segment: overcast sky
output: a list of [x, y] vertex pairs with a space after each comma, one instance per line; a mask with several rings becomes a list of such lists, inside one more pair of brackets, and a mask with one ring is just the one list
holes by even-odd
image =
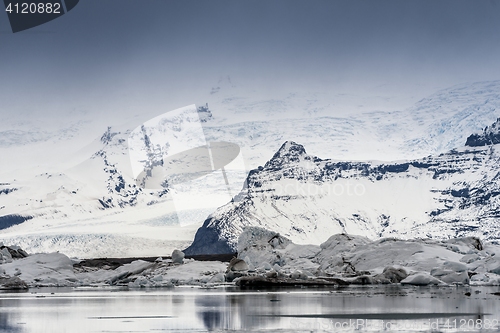
[[60, 116], [76, 110], [103, 113], [159, 107], [179, 107], [198, 101], [200, 94], [208, 92], [221, 76], [230, 75], [235, 81], [244, 82], [271, 92], [275, 89], [286, 90], [341, 90], [369, 93], [386, 87], [394, 95], [415, 93], [424, 95], [437, 89], [467, 82], [500, 79], [500, 1], [470, 1], [450, 0], [408, 1], [258, 0], [201, 1], [139, 0], [82, 0], [71, 12], [44, 25], [16, 34], [11, 33], [6, 14], [0, 13], [0, 116], [34, 112]]

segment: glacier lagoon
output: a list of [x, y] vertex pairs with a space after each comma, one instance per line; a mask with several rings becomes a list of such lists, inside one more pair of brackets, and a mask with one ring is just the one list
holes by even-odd
[[498, 331], [500, 326], [500, 304], [499, 287], [485, 287], [453, 286], [427, 287], [388, 285], [376, 286], [313, 288], [244, 289], [232, 286], [223, 286], [211, 289], [196, 287], [157, 288], [153, 289], [101, 288], [34, 288], [24, 292], [5, 291], [0, 293], [0, 331], [16, 333], [101, 332], [206, 332], [210, 331], [283, 332], [377, 332], [385, 331], [416, 332], [445, 332]]

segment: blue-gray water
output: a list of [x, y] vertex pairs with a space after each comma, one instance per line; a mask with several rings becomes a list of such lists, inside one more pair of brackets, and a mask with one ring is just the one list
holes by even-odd
[[0, 292], [0, 332], [31, 332], [44, 333], [73, 332], [204, 332], [208, 331], [283, 332], [358, 332], [397, 331], [408, 332], [423, 331], [444, 332], [499, 331], [500, 309], [500, 297], [492, 293], [500, 291], [499, 287], [448, 287], [434, 288], [393, 286], [381, 287], [372, 287], [317, 289], [241, 290], [235, 287], [208, 289], [181, 287], [170, 289], [140, 290], [80, 288], [75, 289], [49, 288], [32, 289], [27, 292]]

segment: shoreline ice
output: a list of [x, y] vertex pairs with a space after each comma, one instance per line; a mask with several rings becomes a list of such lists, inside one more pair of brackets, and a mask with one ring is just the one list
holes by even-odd
[[41, 253], [14, 257], [11, 252], [25, 252], [16, 247], [2, 246], [0, 257], [0, 289], [23, 289], [37, 287], [124, 286], [132, 288], [172, 287], [182, 285], [211, 286], [228, 283], [243, 286], [262, 285], [360, 285], [397, 283], [412, 285], [500, 285], [500, 246], [488, 243], [483, 244], [479, 239], [472, 237], [459, 238], [443, 241], [427, 239], [403, 240], [388, 238], [373, 241], [361, 236], [336, 234], [320, 245], [299, 245], [275, 232], [256, 227], [247, 227], [240, 236], [238, 242], [238, 256], [229, 263], [220, 261], [200, 261], [192, 259], [179, 259], [180, 253], [175, 252], [174, 260], [158, 258], [153, 262], [138, 260], [115, 266], [77, 266], [80, 260], [72, 259], [61, 253]]

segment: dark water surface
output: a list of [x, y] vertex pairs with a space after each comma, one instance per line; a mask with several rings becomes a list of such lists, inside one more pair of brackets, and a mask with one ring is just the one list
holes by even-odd
[[198, 287], [178, 287], [173, 289], [131, 290], [108, 288], [48, 288], [32, 289], [27, 292], [0, 292], [0, 332], [31, 332], [44, 333], [73, 332], [193, 332], [221, 331], [270, 332], [418, 332], [500, 332], [500, 296], [493, 294], [500, 291], [499, 287], [426, 287], [378, 286], [370, 287], [321, 289], [317, 288], [302, 289], [298, 288], [267, 290], [244, 290], [234, 287], [222, 287], [215, 289], [202, 289]]

